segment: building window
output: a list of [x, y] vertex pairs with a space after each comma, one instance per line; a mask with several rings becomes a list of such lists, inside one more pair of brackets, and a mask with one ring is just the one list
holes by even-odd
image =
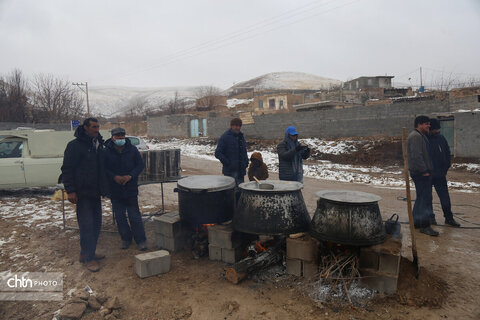
[[373, 79], [368, 79], [368, 85], [371, 86], [373, 85]]
[[478, 102], [480, 102], [480, 95], [477, 95]]
[[258, 100], [258, 108], [263, 108], [263, 100]]
[[359, 86], [359, 82], [357, 79], [356, 83], [356, 87], [358, 90]]
[[283, 109], [284, 107], [284, 103], [282, 99], [281, 101], [280, 99], [279, 104], [280, 109]]
[[275, 109], [275, 99], [269, 99], [269, 109]]

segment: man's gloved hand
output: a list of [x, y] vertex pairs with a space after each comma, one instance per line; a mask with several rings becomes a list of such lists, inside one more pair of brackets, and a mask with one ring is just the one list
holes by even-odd
[[300, 151], [304, 149], [306, 147], [304, 146], [303, 146], [299, 144], [299, 146], [298, 144], [295, 148], [296, 151]]

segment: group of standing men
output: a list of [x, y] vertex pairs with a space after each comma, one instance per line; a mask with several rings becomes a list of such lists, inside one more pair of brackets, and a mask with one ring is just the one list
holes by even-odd
[[[241, 131], [242, 120], [238, 118], [233, 118], [230, 123], [230, 129], [225, 132], [220, 138], [215, 152], [215, 156], [222, 164], [222, 173], [235, 179], [236, 185], [244, 182], [244, 178], [249, 162], [244, 135]], [[307, 159], [310, 155], [310, 149], [306, 146], [300, 144], [298, 140], [298, 133], [295, 127], [290, 126], [286, 130], [284, 139], [277, 147], [277, 152], [279, 159], [279, 176], [280, 180], [294, 181], [303, 182], [303, 171], [302, 160]], [[260, 180], [265, 180], [268, 176], [268, 171], [266, 165], [264, 164], [260, 153], [255, 152], [250, 159], [251, 163], [248, 174], [251, 181], [254, 176]]]
[[[105, 142], [99, 131], [100, 126], [98, 120], [94, 118], [88, 118], [75, 131], [75, 139], [68, 143], [64, 155], [64, 159], [62, 167], [62, 181], [70, 202], [76, 205], [77, 220], [79, 225], [81, 250], [79, 260], [84, 263], [88, 270], [94, 272], [100, 269], [99, 260], [103, 259], [106, 255], [95, 253], [102, 223], [102, 213], [101, 196], [110, 196], [113, 211], [122, 241], [121, 249], [127, 249], [134, 238], [140, 250], [147, 250], [145, 232], [138, 204], [138, 176], [144, 168], [143, 161], [137, 149], [125, 136], [126, 132], [123, 128], [116, 128], [111, 131], [112, 137]], [[127, 221], [127, 211], [130, 225]]]
[[416, 194], [416, 198], [413, 210], [414, 226], [419, 229], [423, 233], [432, 236], [437, 236], [440, 234], [430, 226], [437, 224], [433, 210], [432, 197], [432, 186], [434, 186], [440, 200], [445, 220], [445, 224], [455, 227], [460, 227], [460, 224], [455, 221], [451, 210], [451, 206], [446, 177], [448, 170], [451, 165], [451, 156], [448, 144], [444, 136], [440, 134], [440, 122], [436, 119], [425, 116], [419, 116], [415, 118], [414, 126], [415, 128], [409, 135], [407, 139], [407, 146], [408, 162], [410, 175], [415, 184]]

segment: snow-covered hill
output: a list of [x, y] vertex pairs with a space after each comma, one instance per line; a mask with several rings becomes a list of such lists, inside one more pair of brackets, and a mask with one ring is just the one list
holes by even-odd
[[296, 90], [312, 90], [327, 89], [333, 86], [341, 84], [342, 81], [300, 72], [273, 72], [275, 73], [270, 73], [245, 81], [236, 84], [227, 90], [227, 92], [231, 92], [238, 88], [253, 87], [255, 91], [270, 90], [285, 90], [289, 89]]
[[133, 107], [144, 103], [147, 109], [157, 108], [174, 97], [176, 91], [178, 96], [191, 101], [195, 99], [194, 94], [196, 87], [171, 87], [149, 88], [125, 87], [94, 87], [89, 87], [89, 99], [90, 105], [94, 114], [98, 114], [109, 117], [119, 115], [128, 111]]
[[[195, 100], [195, 92], [199, 87], [161, 87], [157, 88], [125, 87], [115, 87], [111, 86], [97, 87], [93, 86], [89, 88], [89, 95], [90, 105], [93, 113], [109, 117], [119, 115], [126, 113], [135, 106], [145, 104], [146, 109], [158, 109], [166, 102], [173, 98], [177, 91], [180, 98], [184, 98], [193, 104]], [[254, 87], [256, 91], [267, 90], [289, 89], [296, 90], [313, 90], [326, 89], [332, 86], [341, 84], [341, 81], [299, 72], [276, 72], [263, 75], [237, 84], [226, 90], [225, 95], [239, 87]]]

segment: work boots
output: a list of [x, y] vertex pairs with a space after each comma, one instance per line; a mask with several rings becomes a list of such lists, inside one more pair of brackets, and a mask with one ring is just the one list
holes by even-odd
[[438, 236], [439, 234], [440, 233], [436, 231], [429, 226], [428, 227], [422, 228], [420, 228], [420, 232], [430, 236]]

